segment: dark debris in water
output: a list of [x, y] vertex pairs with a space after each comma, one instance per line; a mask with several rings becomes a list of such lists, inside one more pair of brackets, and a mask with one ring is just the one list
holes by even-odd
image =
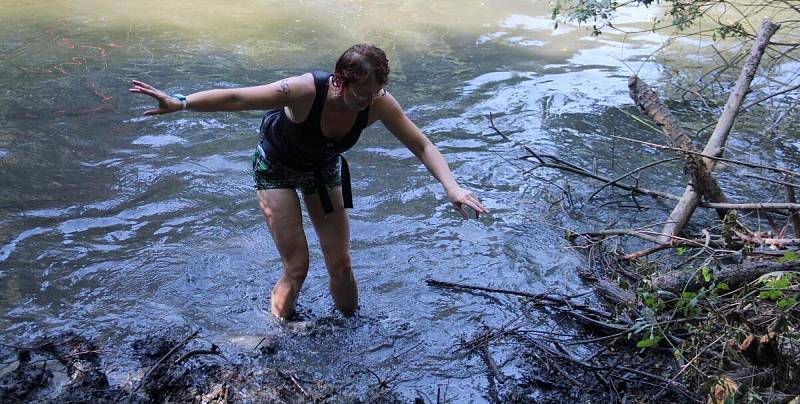
[[62, 403], [69, 402], [129, 403], [182, 402], [202, 403], [253, 402], [345, 402], [349, 403], [368, 402], [395, 403], [400, 401], [389, 385], [379, 384], [359, 394], [354, 394], [336, 385], [287, 368], [266, 365], [259, 358], [273, 354], [278, 348], [276, 341], [263, 341], [250, 357], [241, 354], [235, 358], [228, 358], [216, 345], [198, 341], [199, 332], [177, 329], [171, 332], [149, 335], [132, 343], [132, 352], [141, 365], [140, 369], [129, 369], [137, 376], [119, 385], [110, 385], [101, 363], [114, 359], [103, 357], [102, 352], [92, 340], [72, 333], [56, 335], [35, 340], [28, 346], [4, 346], [0, 354], [0, 403], [42, 402]]

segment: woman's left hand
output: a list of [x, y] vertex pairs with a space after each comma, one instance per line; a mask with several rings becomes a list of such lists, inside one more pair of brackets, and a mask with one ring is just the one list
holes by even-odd
[[481, 213], [488, 213], [489, 211], [482, 205], [473, 192], [464, 189], [459, 186], [457, 189], [449, 193], [448, 196], [455, 208], [455, 209], [459, 211], [466, 220], [470, 217], [465, 206], [472, 208], [475, 212], [476, 220]]

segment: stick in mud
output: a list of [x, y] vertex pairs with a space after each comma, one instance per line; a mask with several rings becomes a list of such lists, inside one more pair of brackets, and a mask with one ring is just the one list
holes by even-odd
[[[137, 386], [130, 392], [126, 398], [126, 402], [130, 401], [134, 396], [136, 392], [146, 384], [151, 373], [160, 366], [171, 356], [199, 334], [200, 330], [199, 329], [174, 346], [173, 348], [160, 358], [158, 362], [151, 367], [145, 374], [142, 378]], [[119, 402], [122, 398], [120, 395], [113, 403]]]

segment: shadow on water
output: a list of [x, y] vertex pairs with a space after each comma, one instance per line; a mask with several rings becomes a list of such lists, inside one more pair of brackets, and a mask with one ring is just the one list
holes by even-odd
[[[479, 359], [457, 357], [453, 345], [482, 326], [503, 324], [517, 317], [521, 303], [516, 298], [430, 289], [423, 280], [429, 278], [531, 291], [583, 289], [573, 269], [584, 264], [580, 256], [563, 248], [562, 227], [604, 226], [610, 221], [656, 222], [665, 207], [647, 200], [648, 210], [597, 209], [615, 196], [604, 193], [598, 203], [561, 210], [554, 184], [570, 183], [574, 193], [585, 197], [594, 187], [554, 172], [522, 173], [529, 167], [513, 142], [504, 141], [488, 127], [488, 113], [502, 132], [541, 151], [569, 156], [572, 162], [618, 174], [638, 164], [628, 156], [658, 157], [633, 145], [609, 142], [609, 133], [644, 139], [656, 136], [627, 117], [633, 110], [627, 97], [627, 62], [636, 66], [659, 46], [656, 38], [596, 39], [581, 27], [563, 27], [553, 33], [546, 2], [511, 1], [489, 6], [479, 2], [352, 2], [333, 5], [316, 1], [292, 3], [266, 2], [203, 3], [193, 8], [159, 2], [27, 2], [0, 14], [9, 23], [0, 28], [0, 69], [11, 73], [0, 80], [7, 93], [0, 102], [0, 279], [2, 340], [13, 342], [62, 331], [80, 331], [113, 348], [171, 324], [200, 327], [227, 352], [248, 351], [267, 334], [280, 342], [271, 362], [356, 388], [373, 383], [373, 372], [385, 378], [397, 373], [397, 391], [406, 396], [433, 395], [444, 387], [455, 401], [484, 401], [486, 379]], [[306, 320], [281, 327], [269, 315], [267, 296], [279, 274], [280, 262], [256, 205], [249, 172], [249, 160], [257, 138], [258, 113], [177, 114], [158, 118], [141, 118], [147, 101], [125, 93], [130, 79], [141, 78], [171, 92], [262, 84], [287, 75], [332, 65], [340, 50], [359, 40], [384, 46], [393, 64], [390, 88], [423, 131], [439, 146], [462, 184], [475, 190], [494, 213], [479, 220], [462, 221], [447, 203], [439, 186], [406, 149], [380, 126], [369, 129], [348, 157], [354, 174], [355, 208], [351, 212], [353, 268], [359, 283], [361, 313], [347, 320], [334, 313], [318, 243], [307, 225], [313, 264], [298, 305]], [[670, 175], [679, 167], [644, 174], [640, 180], [679, 190], [684, 179]], [[522, 361], [512, 353], [496, 354], [503, 371], [514, 376]], [[108, 366], [117, 382], [129, 377], [124, 349], [119, 349], [119, 361]], [[569, 327], [534, 310], [527, 320], [546, 328]], [[680, 112], [692, 123], [705, 112], [688, 103]], [[649, 62], [639, 74], [656, 82], [660, 66]]]

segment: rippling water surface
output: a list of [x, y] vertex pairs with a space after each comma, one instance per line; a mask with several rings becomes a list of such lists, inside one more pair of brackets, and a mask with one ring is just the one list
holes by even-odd
[[[621, 208], [603, 217], [570, 206], [553, 184], [584, 196], [593, 188], [555, 172], [522, 173], [531, 166], [520, 158], [520, 143], [617, 176], [640, 162], [623, 159], [627, 155], [658, 157], [631, 144], [610, 144], [607, 134], [641, 137], [643, 129], [619, 109], [632, 112], [625, 82], [633, 65], [645, 79], [657, 82], [665, 71], [659, 62], [642, 63], [664, 39], [654, 34], [590, 36], [584, 27], [563, 26], [554, 32], [547, 1], [265, 1], [30, 1], [17, 2], [0, 10], [0, 185], [0, 339], [13, 342], [68, 329], [83, 332], [115, 348], [145, 333], [173, 325], [201, 326], [208, 337], [230, 351], [251, 349], [264, 335], [274, 335], [281, 343], [274, 362], [337, 383], [363, 385], [375, 380], [364, 368], [386, 377], [399, 373], [396, 390], [408, 397], [445, 390], [449, 398], [462, 401], [483, 400], [486, 380], [478, 357], [459, 358], [451, 346], [486, 325], [500, 325], [523, 313], [543, 328], [559, 327], [558, 321], [538, 312], [521, 310], [516, 298], [430, 289], [423, 281], [428, 278], [530, 291], [582, 289], [574, 270], [584, 264], [579, 254], [565, 249], [560, 226], [583, 226], [612, 221], [640, 222], [663, 215], [664, 208], [650, 201], [648, 212]], [[379, 124], [369, 129], [348, 156], [354, 178], [355, 209], [351, 210], [353, 260], [360, 291], [361, 314], [345, 321], [334, 312], [327, 288], [327, 278], [315, 236], [308, 226], [312, 266], [298, 305], [315, 332], [306, 332], [301, 325], [282, 327], [269, 317], [268, 293], [280, 272], [280, 261], [257, 207], [248, 162], [258, 138], [259, 113], [180, 113], [150, 118], [140, 117], [150, 102], [126, 92], [131, 79], [139, 78], [169, 92], [188, 93], [208, 88], [256, 85], [319, 68], [330, 70], [340, 52], [355, 42], [374, 42], [388, 51], [392, 72], [390, 87], [414, 121], [438, 145], [463, 185], [475, 190], [493, 213], [479, 220], [463, 221], [448, 204], [440, 187], [411, 154]], [[664, 170], [642, 177], [678, 193], [683, 179]], [[522, 362], [500, 348], [496, 359], [511, 376]], [[658, 10], [640, 10], [624, 17], [623, 23], [640, 24]], [[119, 381], [127, 376], [124, 359], [108, 368]], [[488, 114], [512, 141], [505, 141], [489, 127]]]

